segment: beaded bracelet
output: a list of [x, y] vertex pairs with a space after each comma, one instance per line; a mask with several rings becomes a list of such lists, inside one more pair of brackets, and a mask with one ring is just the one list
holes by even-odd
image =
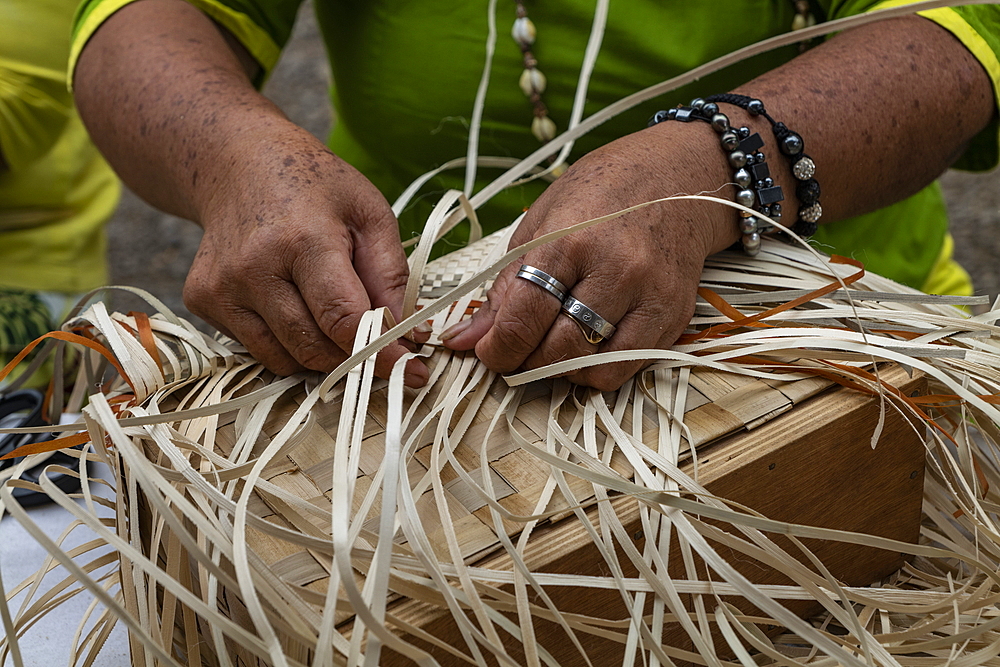
[[[784, 198], [782, 189], [774, 184], [764, 155], [760, 150], [765, 144], [758, 133], [751, 134], [748, 127], [732, 128], [727, 116], [720, 111], [717, 103], [697, 98], [688, 106], [659, 111], [649, 120], [649, 127], [669, 119], [684, 122], [702, 121], [709, 123], [720, 136], [720, 143], [726, 153], [729, 164], [735, 170], [733, 179], [739, 189], [735, 198], [736, 202], [775, 220], [781, 217], [781, 203]], [[762, 234], [774, 230], [773, 225], [747, 211], [740, 211], [739, 227], [741, 234], [741, 242], [744, 252], [752, 256], [759, 252]]]
[[710, 103], [727, 103], [740, 107], [752, 115], [765, 117], [770, 123], [780, 151], [790, 159], [792, 175], [797, 180], [796, 195], [800, 203], [797, 219], [791, 230], [803, 237], [812, 236], [816, 231], [823, 211], [819, 201], [821, 190], [818, 182], [814, 177], [816, 166], [813, 160], [804, 153], [804, 142], [801, 136], [788, 128], [785, 124], [774, 120], [767, 112], [762, 101], [748, 96], [730, 93], [709, 96], [706, 100]]

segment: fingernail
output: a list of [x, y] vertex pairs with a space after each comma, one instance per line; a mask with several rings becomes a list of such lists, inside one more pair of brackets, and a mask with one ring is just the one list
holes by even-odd
[[413, 332], [421, 334], [430, 334], [433, 330], [432, 326], [428, 320], [419, 324], [413, 328]]
[[472, 319], [464, 319], [447, 329], [439, 335], [439, 338], [442, 342], [447, 341], [457, 336], [466, 330], [471, 325]]

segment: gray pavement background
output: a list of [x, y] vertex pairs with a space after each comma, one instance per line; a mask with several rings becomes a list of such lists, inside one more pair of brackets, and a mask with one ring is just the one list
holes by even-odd
[[[181, 295], [184, 278], [196, 251], [200, 236], [200, 229], [192, 223], [156, 211], [127, 191], [110, 227], [110, 253], [113, 284], [134, 285], [150, 291], [183, 316], [192, 317], [183, 307]], [[996, 297], [1000, 291], [1000, 195], [1000, 169], [983, 175], [951, 171], [943, 179], [956, 245], [956, 256], [972, 275], [979, 293]], [[290, 118], [320, 138], [327, 137], [332, 120], [327, 90], [331, 75], [324, 55], [322, 40], [312, 13], [311, 2], [303, 5], [291, 41], [264, 91]], [[140, 305], [129, 297], [117, 296], [114, 306], [122, 311]]]

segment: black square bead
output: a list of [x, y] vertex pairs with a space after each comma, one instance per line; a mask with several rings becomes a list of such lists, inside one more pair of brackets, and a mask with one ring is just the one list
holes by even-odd
[[770, 173], [769, 168], [766, 162], [754, 163], [749, 169], [754, 181], [760, 181], [770, 177]]
[[759, 204], [765, 206], [781, 201], [784, 199], [782, 190], [780, 186], [772, 186], [774, 187], [763, 188], [756, 191]]
[[758, 133], [754, 133], [740, 142], [740, 150], [748, 155], [752, 155], [764, 146], [764, 142]]

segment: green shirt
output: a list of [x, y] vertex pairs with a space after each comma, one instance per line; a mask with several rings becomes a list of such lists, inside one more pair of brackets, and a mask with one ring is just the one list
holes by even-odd
[[[487, 34], [487, 2], [352, 0], [315, 0], [316, 12], [328, 48], [335, 84], [330, 93], [338, 120], [328, 143], [333, 151], [360, 169], [392, 202], [417, 176], [466, 153], [469, 120], [484, 63]], [[585, 117], [627, 95], [741, 47], [789, 31], [795, 13], [792, 0], [631, 0], [611, 3], [603, 44], [589, 88]], [[915, 287], [924, 287], [946, 243], [947, 218], [939, 188], [935, 185], [883, 211], [822, 227], [815, 238], [823, 250], [858, 257], [872, 270]], [[539, 35], [533, 50], [549, 83], [543, 96], [551, 117], [562, 130], [567, 125], [579, 70], [593, 19], [594, 0], [540, 0], [527, 5]], [[508, 0], [498, 2], [498, 37], [481, 131], [480, 155], [525, 157], [539, 146], [529, 130], [532, 108], [517, 85], [523, 67], [521, 52], [509, 35], [516, 5]], [[263, 66], [266, 78], [289, 34], [299, 2], [295, 0], [189, 0], [234, 33]], [[577, 141], [573, 158], [643, 126], [653, 111], [702, 95], [727, 91], [793, 58], [799, 51], [793, 45], [747, 60], [651, 103], [628, 111]], [[959, 37], [981, 61], [996, 83], [1000, 77], [997, 59], [1000, 7], [978, 6], [927, 14]], [[479, 217], [488, 231], [507, 224], [536, 199], [543, 185], [536, 183], [503, 193], [481, 209]], [[461, 187], [463, 175], [459, 170], [434, 178], [400, 219], [403, 239], [418, 231], [441, 192]], [[85, 0], [78, 13], [73, 48], [73, 59], [99, 24], [129, 0]], [[962, 159], [961, 166], [985, 170], [997, 163], [997, 128], [993, 126], [979, 136]], [[814, 4], [821, 19], [843, 17], [885, 5], [874, 0], [825, 0]], [[481, 169], [480, 186], [499, 172]]]
[[0, 287], [78, 294], [107, 282], [104, 224], [116, 207], [120, 184], [88, 138], [66, 85], [66, 68], [69, 54], [71, 23], [78, 0], [7, 0], [0, 4], [0, 25], [4, 36], [0, 40], [0, 151], [10, 169], [0, 172]]

